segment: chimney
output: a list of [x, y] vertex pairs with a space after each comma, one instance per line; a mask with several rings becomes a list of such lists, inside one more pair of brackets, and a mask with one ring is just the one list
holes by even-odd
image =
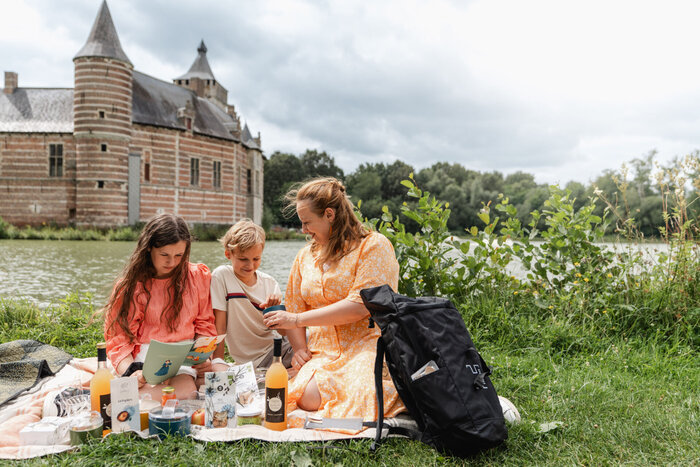
[[4, 91], [5, 94], [12, 94], [18, 86], [18, 75], [16, 72], [4, 71], [4, 78], [5, 82]]

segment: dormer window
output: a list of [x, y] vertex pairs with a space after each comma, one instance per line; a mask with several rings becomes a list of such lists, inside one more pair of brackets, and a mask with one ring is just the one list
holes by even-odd
[[188, 130], [192, 130], [192, 118], [188, 117], [185, 117], [185, 125], [187, 129]]

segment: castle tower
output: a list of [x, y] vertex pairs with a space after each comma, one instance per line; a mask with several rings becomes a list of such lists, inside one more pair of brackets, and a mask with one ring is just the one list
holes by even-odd
[[214, 103], [224, 110], [228, 112], [227, 97], [227, 90], [217, 82], [210, 67], [206, 54], [208, 49], [202, 40], [197, 50], [198, 55], [193, 63], [187, 73], [173, 80], [174, 84], [193, 90], [197, 96], [207, 99]]
[[80, 224], [101, 225], [124, 225], [133, 214], [128, 212], [129, 186], [129, 148], [132, 131], [132, 65], [122, 48], [105, 0], [100, 8], [87, 41], [74, 58], [75, 80], [73, 112], [76, 147], [76, 222]]

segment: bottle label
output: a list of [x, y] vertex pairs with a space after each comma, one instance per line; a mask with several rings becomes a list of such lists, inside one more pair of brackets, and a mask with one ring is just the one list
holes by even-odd
[[280, 423], [285, 421], [286, 404], [285, 395], [285, 388], [266, 388], [265, 419], [266, 422], [275, 423]]
[[103, 419], [103, 425], [104, 429], [111, 429], [111, 393], [107, 393], [99, 396], [100, 404], [100, 413]]

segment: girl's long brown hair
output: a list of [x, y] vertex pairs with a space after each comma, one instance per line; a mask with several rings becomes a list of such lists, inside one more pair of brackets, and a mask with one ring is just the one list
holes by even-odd
[[[129, 312], [137, 285], [141, 283], [147, 296], [146, 310], [150, 301], [150, 288], [152, 279], [157, 275], [151, 259], [151, 249], [185, 241], [186, 247], [182, 260], [174, 270], [170, 278], [169, 291], [169, 301], [160, 317], [166, 321], [169, 331], [174, 331], [183, 303], [183, 292], [187, 285], [189, 257], [192, 238], [187, 224], [181, 217], [170, 214], [161, 214], [151, 219], [146, 225], [140, 235], [136, 247], [123, 271], [116, 281], [114, 289], [104, 309], [105, 315], [113, 317], [106, 329], [110, 330], [117, 324], [132, 342], [135, 337], [129, 327]], [[109, 313], [112, 309], [121, 298], [121, 303], [116, 313]]]
[[320, 268], [325, 263], [331, 264], [335, 263], [352, 250], [359, 246], [361, 240], [369, 234], [368, 230], [364, 227], [355, 214], [353, 205], [348, 197], [344, 186], [342, 182], [332, 177], [313, 179], [304, 183], [300, 188], [290, 190], [285, 197], [286, 204], [285, 212], [290, 213], [295, 211], [298, 203], [304, 201], [309, 201], [311, 210], [317, 215], [322, 216], [327, 208], [332, 208], [335, 212], [335, 216], [331, 226], [332, 228], [328, 242], [323, 247], [314, 241], [311, 246], [311, 250], [317, 257], [316, 263]]

